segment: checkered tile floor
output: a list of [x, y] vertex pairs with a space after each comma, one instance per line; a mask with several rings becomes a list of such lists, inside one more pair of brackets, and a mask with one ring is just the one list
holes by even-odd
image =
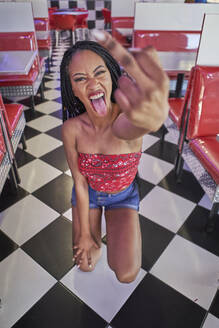
[[83, 273], [72, 264], [71, 221], [70, 197], [72, 181], [65, 158], [60, 133], [62, 123], [59, 72], [59, 66], [63, 53], [68, 45], [64, 43], [53, 50], [54, 65], [51, 74], [46, 74], [45, 87], [45, 101], [41, 102], [40, 98], [36, 97], [36, 113], [30, 111], [26, 100], [21, 102], [25, 104], [27, 150], [18, 149], [16, 154], [21, 178], [21, 182], [17, 196], [10, 195], [6, 184], [0, 199], [0, 296], [2, 303], [0, 310], [0, 328], [14, 327], [67, 328], [105, 328], [146, 328], [219, 328], [219, 294], [217, 290], [219, 274], [219, 223], [212, 234], [206, 234], [203, 229], [209, 212], [210, 202], [190, 171], [185, 167], [183, 174], [183, 183], [178, 185], [174, 182], [173, 163], [176, 146], [171, 135], [167, 135], [163, 148], [160, 142], [159, 133], [144, 136], [143, 153], [139, 169], [141, 198], [140, 209], [140, 218], [143, 240], [142, 267], [136, 280], [130, 284], [122, 284], [117, 281], [106, 260], [106, 247], [104, 242], [105, 228], [103, 217], [103, 256], [92, 273]]

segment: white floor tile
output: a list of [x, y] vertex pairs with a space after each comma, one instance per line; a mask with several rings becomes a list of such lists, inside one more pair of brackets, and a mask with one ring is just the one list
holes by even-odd
[[217, 287], [217, 282], [219, 270], [219, 258], [215, 255], [209, 252], [187, 240], [177, 235], [175, 237], [162, 254], [159, 259], [152, 268], [151, 273], [181, 293], [207, 310], [208, 310], [216, 293]]
[[199, 203], [199, 205], [209, 210], [211, 209], [212, 205], [212, 203], [207, 194], [205, 194], [202, 198]]
[[160, 139], [156, 137], [148, 134], [144, 136], [143, 139], [142, 148], [142, 152], [143, 152], [154, 144]]
[[46, 87], [51, 88], [55, 88], [60, 87], [60, 81], [58, 80], [51, 80], [53, 81], [46, 82], [45, 85]]
[[58, 126], [62, 125], [62, 120], [52, 116], [48, 115], [45, 115], [31, 121], [27, 123], [26, 124], [26, 125], [35, 129], [41, 132], [45, 132]]
[[71, 173], [70, 169], [66, 171], [65, 174], [69, 175], [71, 177], [72, 176]]
[[173, 166], [173, 165], [164, 161], [147, 154], [143, 153], [140, 162], [138, 169], [138, 170], [140, 177], [149, 182], [154, 183], [152, 184], [157, 184], [172, 170]]
[[2, 307], [0, 310], [0, 328], [10, 328], [20, 318], [56, 283], [56, 280], [26, 254], [20, 249], [18, 249], [1, 262], [0, 263], [0, 293], [2, 301]]
[[60, 91], [56, 90], [48, 90], [50, 91], [45, 91], [44, 94], [45, 98], [51, 100], [55, 99], [61, 96], [61, 95]]
[[39, 159], [36, 159], [19, 168], [19, 175], [20, 173], [21, 181], [20, 186], [26, 190], [31, 193], [32, 192], [38, 189], [45, 184], [52, 180], [58, 176], [62, 173], [61, 171]]
[[27, 141], [27, 149], [26, 151], [36, 157], [40, 157], [45, 154], [49, 152], [62, 145], [62, 142], [59, 140], [43, 133], [40, 134], [28, 140]]
[[219, 319], [214, 316], [213, 315], [209, 313], [202, 328], [218, 328], [219, 326]]
[[114, 274], [107, 264], [106, 255], [106, 248], [103, 244], [103, 254], [94, 271], [86, 273], [81, 271], [75, 267], [64, 276], [61, 282], [75, 294], [84, 302], [103, 318], [107, 321], [110, 322], [126, 301], [140, 282], [144, 277], [146, 273], [143, 269], [141, 269], [135, 281], [129, 284], [123, 284], [119, 282], [116, 278]]
[[140, 203], [140, 208], [139, 212], [144, 216], [173, 232], [177, 232], [181, 226], [185, 221], [192, 211], [196, 205], [196, 204], [162, 188], [156, 185], [146, 196]]
[[56, 111], [61, 109], [61, 104], [60, 104], [56, 102], [51, 100], [35, 106], [36, 110], [45, 114], [49, 114]]
[[15, 242], [20, 246], [56, 219], [59, 215], [59, 213], [52, 209], [32, 195], [29, 195], [13, 205], [0, 213], [0, 229]]

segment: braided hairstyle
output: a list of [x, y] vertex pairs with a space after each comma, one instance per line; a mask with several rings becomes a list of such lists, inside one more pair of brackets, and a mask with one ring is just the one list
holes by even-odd
[[80, 115], [86, 111], [85, 107], [81, 101], [74, 94], [71, 84], [69, 73], [69, 65], [74, 54], [78, 51], [85, 50], [89, 50], [94, 52], [102, 58], [106, 65], [110, 73], [112, 81], [112, 90], [111, 101], [115, 104], [115, 100], [113, 94], [117, 87], [117, 82], [120, 76], [121, 76], [121, 72], [120, 67], [116, 60], [112, 57], [106, 49], [96, 42], [92, 41], [79, 41], [65, 52], [62, 60], [60, 69], [61, 87], [61, 93], [63, 109], [64, 111], [68, 111], [70, 117], [74, 117]]

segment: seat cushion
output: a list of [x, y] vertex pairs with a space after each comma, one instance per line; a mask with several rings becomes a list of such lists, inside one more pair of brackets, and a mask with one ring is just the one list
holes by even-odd
[[0, 87], [7, 86], [13, 86], [28, 85], [32, 85], [35, 81], [37, 78], [39, 71], [37, 60], [36, 58], [35, 61], [32, 66], [28, 74], [26, 75], [0, 75]]
[[170, 117], [177, 126], [179, 129], [180, 127], [182, 114], [183, 110], [184, 98], [169, 98], [169, 104], [170, 106], [169, 111], [169, 115]]
[[11, 128], [9, 131], [11, 130], [10, 135], [11, 136], [12, 136], [19, 120], [21, 115], [22, 115], [23, 109], [24, 106], [20, 104], [5, 104], [5, 108], [8, 118], [9, 123]]
[[190, 141], [189, 145], [192, 150], [204, 167], [212, 177], [216, 183], [217, 184], [219, 184], [219, 141], [218, 141], [216, 136], [209, 136], [205, 137], [202, 137], [196, 138]]
[[43, 49], [50, 50], [51, 46], [51, 38], [50, 36], [46, 39], [37, 39], [38, 49], [41, 50], [45, 50]]

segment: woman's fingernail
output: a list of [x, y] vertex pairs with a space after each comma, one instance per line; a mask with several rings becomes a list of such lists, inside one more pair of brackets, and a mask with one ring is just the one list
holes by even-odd
[[106, 40], [106, 36], [102, 31], [95, 29], [93, 29], [92, 32], [92, 34], [97, 41], [104, 41]]
[[92, 264], [91, 265], [90, 263], [89, 268], [92, 268]]

